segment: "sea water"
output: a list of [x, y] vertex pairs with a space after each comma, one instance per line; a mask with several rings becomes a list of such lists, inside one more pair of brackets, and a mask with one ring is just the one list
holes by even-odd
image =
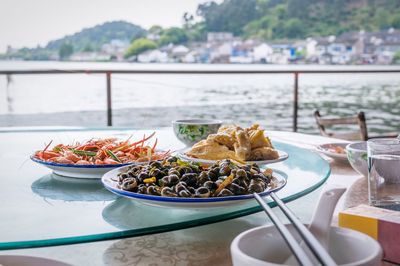
[[[235, 123], [245, 126], [256, 122], [270, 130], [292, 130], [294, 74], [214, 75], [170, 75], [112, 74], [112, 93], [113, 125], [134, 128], [170, 127], [171, 120], [197, 118], [222, 120], [227, 123]], [[26, 75], [0, 75], [0, 126], [70, 126], [101, 127], [106, 125], [106, 78], [104, 74], [88, 74]], [[313, 113], [318, 108], [324, 116], [334, 116], [341, 117], [354, 115], [362, 109], [366, 114], [369, 133], [400, 132], [400, 77], [399, 73], [337, 74], [300, 74], [299, 79], [298, 126], [301, 133], [318, 133]], [[334, 66], [312, 65], [255, 65], [233, 64], [226, 65], [208, 64], [157, 64], [66, 62], [0, 61], [0, 70], [50, 69], [71, 71], [75, 69], [156, 70], [265, 70], [365, 70], [378, 69], [382, 70], [399, 69], [395, 66]], [[347, 132], [349, 128], [335, 127], [333, 132]]]
[[373, 155], [369, 157], [369, 196], [370, 204], [376, 206], [396, 207], [396, 205], [400, 206], [400, 155]]

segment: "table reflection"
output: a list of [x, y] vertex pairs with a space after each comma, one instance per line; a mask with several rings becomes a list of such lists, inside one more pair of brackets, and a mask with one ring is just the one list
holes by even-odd
[[46, 199], [69, 201], [110, 201], [115, 199], [118, 197], [104, 188], [100, 180], [94, 179], [82, 179], [66, 177], [61, 176], [54, 174], [48, 174], [38, 179], [32, 183], [31, 188], [34, 193]]

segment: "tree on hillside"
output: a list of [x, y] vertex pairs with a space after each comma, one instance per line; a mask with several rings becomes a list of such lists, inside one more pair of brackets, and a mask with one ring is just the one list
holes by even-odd
[[173, 44], [179, 44], [187, 42], [188, 38], [187, 34], [186, 34], [185, 30], [176, 27], [173, 27], [162, 31], [159, 41], [160, 46], [165, 45], [172, 43]]
[[161, 34], [163, 30], [163, 28], [161, 26], [157, 25], [153, 25], [148, 31], [148, 33], [155, 34]]
[[398, 64], [400, 64], [400, 51], [397, 51], [394, 56], [393, 59], [393, 63]]
[[93, 52], [94, 50], [90, 43], [86, 44], [84, 48], [83, 47], [83, 52]]
[[198, 6], [197, 13], [203, 20], [196, 25], [204, 25], [205, 32], [214, 31], [228, 31], [246, 38], [283, 39], [292, 39], [305, 38], [311, 36], [318, 36], [337, 35], [344, 32], [361, 30], [372, 31], [384, 30], [391, 27], [400, 28], [400, 0], [394, 0], [271, 0], [225, 0], [221, 3], [211, 2], [202, 3]]
[[399, 13], [395, 15], [391, 18], [391, 26], [395, 28], [400, 28], [400, 15]]
[[59, 58], [62, 60], [68, 59], [72, 54], [74, 50], [74, 48], [72, 44], [68, 43], [64, 43], [60, 46], [59, 51]]
[[212, 31], [216, 32], [221, 31], [226, 31], [234, 33], [236, 35], [243, 33], [243, 27], [250, 21], [258, 18], [259, 14], [257, 11], [257, 0], [226, 0], [220, 4], [213, 2], [209, 2], [199, 5], [197, 10], [197, 14], [203, 18], [205, 25], [207, 31]]
[[157, 44], [154, 42], [148, 39], [144, 38], [139, 38], [141, 39], [137, 39], [134, 41], [132, 43], [128, 48], [124, 55], [125, 58], [128, 58], [132, 56], [137, 55], [148, 50], [156, 49], [157, 48]]

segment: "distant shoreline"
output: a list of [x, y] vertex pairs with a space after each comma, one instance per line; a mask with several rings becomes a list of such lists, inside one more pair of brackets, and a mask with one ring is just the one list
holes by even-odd
[[79, 69], [85, 68], [83, 69], [109, 69], [109, 66], [116, 67], [115, 69], [128, 69], [126, 70], [135, 69], [160, 69], [162, 70], [167, 68], [179, 70], [180, 69], [214, 69], [218, 70], [227, 69], [258, 69], [262, 70], [269, 69], [289, 70], [310, 69], [324, 69], [328, 70], [343, 69], [351, 70], [352, 69], [377, 69], [400, 70], [400, 65], [330, 65], [308, 64], [235, 64], [231, 63], [225, 64], [195, 63], [155, 63], [105, 62], [87, 62], [65, 61], [30, 61], [4, 60], [0, 60], [0, 70], [10, 70], [43, 69], [64, 69], [68, 70]]

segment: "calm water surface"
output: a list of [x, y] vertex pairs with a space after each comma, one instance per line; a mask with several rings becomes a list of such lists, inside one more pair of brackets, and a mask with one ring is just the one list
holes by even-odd
[[[112, 99], [114, 111], [114, 125], [141, 128], [156, 126], [168, 126], [172, 119], [194, 117], [219, 118], [225, 121], [246, 124], [258, 122], [271, 129], [290, 130], [292, 121], [293, 87], [293, 75], [280, 74], [244, 75], [130, 75], [113, 75], [112, 84]], [[105, 76], [92, 74], [59, 74], [55, 75], [14, 75], [9, 78], [0, 75], [0, 126], [64, 125], [105, 126], [105, 109], [106, 105]], [[305, 132], [317, 132], [312, 114], [314, 109], [320, 109], [322, 114], [333, 115], [351, 115], [360, 110], [366, 111], [369, 132], [400, 131], [400, 74], [300, 74], [299, 130]], [[181, 69], [195, 68], [208, 69], [304, 69], [333, 68], [329, 66], [222, 65], [175, 65], [100, 63], [21, 62], [0, 62], [0, 69], [77, 69], [102, 68]], [[362, 66], [349, 68], [366, 68]]]

